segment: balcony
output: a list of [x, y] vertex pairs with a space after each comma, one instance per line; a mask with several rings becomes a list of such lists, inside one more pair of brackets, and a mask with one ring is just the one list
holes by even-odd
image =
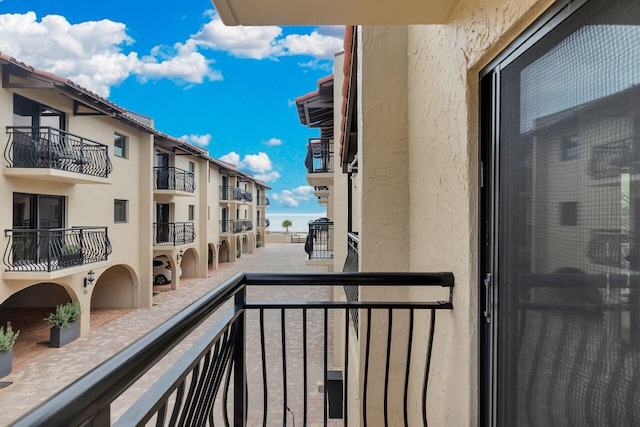
[[243, 197], [243, 192], [240, 188], [231, 186], [220, 186], [220, 201], [242, 201]]
[[156, 194], [173, 194], [186, 193], [192, 196], [196, 189], [194, 175], [192, 172], [173, 167], [154, 167], [154, 190], [156, 190]]
[[270, 225], [270, 220], [266, 218], [258, 218], [257, 223], [257, 227], [260, 228], [268, 228]]
[[13, 229], [5, 230], [5, 235], [8, 239], [4, 254], [3, 261], [6, 267], [5, 272], [44, 272], [49, 273], [59, 270], [106, 260], [112, 250], [107, 231], [107, 227], [74, 227], [72, 228], [48, 229]]
[[194, 222], [178, 222], [174, 223], [153, 223], [154, 230], [153, 231], [154, 240], [153, 245], [156, 246], [176, 246], [193, 243], [195, 239], [195, 235]]
[[322, 138], [310, 138], [307, 147], [307, 154], [305, 160], [305, 166], [308, 172], [306, 177], [309, 185], [316, 187], [320, 187], [333, 185], [333, 144], [330, 139]]
[[631, 137], [610, 142], [592, 147], [589, 162], [589, 175], [595, 179], [599, 179], [619, 177], [626, 169], [627, 173], [637, 174], [640, 170], [640, 151], [638, 148], [640, 145], [636, 143], [636, 139]]
[[587, 249], [589, 260], [595, 264], [618, 268], [624, 268], [625, 263], [628, 267], [629, 258], [629, 253], [632, 242], [634, 239], [634, 235], [620, 233], [619, 230], [591, 230], [591, 234]]
[[241, 197], [241, 201], [244, 203], [250, 203], [253, 201], [253, 197], [251, 191], [247, 191], [249, 190], [245, 191], [241, 191], [242, 196]]
[[[305, 244], [305, 251], [309, 256], [307, 264], [310, 265], [330, 265], [325, 261], [332, 261], [334, 256], [334, 226], [333, 222], [315, 221], [308, 224], [309, 229]], [[312, 262], [314, 261], [321, 261], [319, 262]]]
[[6, 127], [10, 138], [4, 152], [4, 157], [8, 164], [8, 168], [3, 171], [5, 175], [42, 180], [69, 183], [104, 183], [113, 168], [108, 153], [108, 146], [55, 128], [47, 127]]
[[270, 205], [270, 201], [268, 197], [264, 196], [260, 196], [257, 198], [257, 202], [258, 206], [268, 206]]
[[253, 224], [251, 220], [245, 219], [246, 220], [242, 220], [242, 222], [243, 228], [245, 232], [253, 230]]
[[[435, 332], [438, 312], [453, 309], [452, 298], [454, 279], [452, 273], [347, 273], [317, 274], [239, 273], [167, 321], [48, 400], [15, 423], [15, 427], [59, 426], [206, 425], [288, 425], [294, 415], [296, 425], [327, 425], [330, 418], [341, 418], [344, 426], [360, 415], [364, 425], [389, 425], [392, 414], [404, 418], [403, 426], [408, 424], [407, 414], [413, 415], [427, 425], [429, 417], [425, 398], [433, 387], [437, 394], [449, 379], [429, 375], [431, 370], [447, 369], [431, 356], [443, 337]], [[418, 295], [427, 289], [438, 301], [383, 301], [369, 302], [307, 301], [293, 297], [283, 301], [261, 301], [246, 296], [263, 288], [282, 287], [281, 295], [305, 295], [304, 288], [341, 286], [378, 287], [413, 287]], [[212, 318], [217, 319], [187, 351], [141, 396], [133, 400], [124, 414], [116, 420], [111, 420], [111, 405], [123, 392], [138, 385], [136, 381], [204, 322]], [[354, 325], [348, 321], [349, 309], [360, 312], [359, 339], [355, 334]], [[355, 338], [364, 351], [344, 361]], [[305, 381], [287, 382], [287, 376], [302, 376]], [[352, 413], [350, 402], [358, 401], [358, 414]], [[403, 395], [404, 399], [392, 399], [394, 393]], [[373, 413], [381, 415], [373, 421]]]
[[220, 234], [241, 234], [243, 231], [243, 222], [240, 220], [220, 220]]

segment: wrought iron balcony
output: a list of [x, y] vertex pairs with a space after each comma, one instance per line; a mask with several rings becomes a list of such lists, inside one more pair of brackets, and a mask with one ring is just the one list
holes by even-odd
[[244, 231], [249, 231], [253, 230], [253, 224], [251, 220], [242, 220], [243, 227]]
[[[430, 370], [438, 367], [439, 360], [431, 360], [433, 349], [441, 337], [434, 334], [437, 311], [453, 309], [452, 298], [454, 279], [452, 273], [332, 273], [326, 274], [238, 273], [145, 336], [79, 379], [16, 422], [13, 427], [95, 426], [174, 425], [198, 426], [207, 425], [249, 426], [278, 424], [287, 425], [291, 414], [300, 425], [328, 424], [329, 417], [340, 417], [345, 426], [353, 416], [345, 396], [357, 399], [363, 425], [381, 425], [390, 423], [387, 410], [392, 404], [391, 394], [400, 391], [405, 397], [396, 409], [404, 413], [404, 425], [408, 424], [407, 413], [415, 410], [426, 426], [428, 419], [426, 398], [431, 382], [440, 378], [429, 378]], [[259, 301], [246, 297], [260, 287], [283, 287], [286, 295], [305, 295], [304, 289], [341, 285], [357, 286], [432, 287], [435, 293], [442, 294], [443, 300], [434, 302], [400, 301], [358, 302]], [[213, 317], [217, 320], [139, 399], [133, 402], [119, 419], [111, 420], [111, 404], [179, 343], [206, 320]], [[360, 312], [361, 353], [359, 361], [347, 358], [341, 370], [343, 381], [332, 381], [332, 369], [334, 334], [343, 346], [336, 355], [346, 356], [354, 333], [347, 312], [356, 309]], [[384, 419], [371, 419], [369, 408], [384, 408]], [[298, 374], [305, 380], [296, 382], [286, 380]], [[445, 380], [435, 388], [447, 386]], [[314, 384], [322, 384], [320, 393]], [[360, 373], [352, 376], [350, 369]]]
[[240, 188], [231, 186], [220, 186], [220, 201], [241, 201], [243, 197], [243, 192]]
[[247, 190], [248, 191], [242, 191], [242, 201], [247, 202], [251, 202], [253, 201], [253, 197], [251, 191]]
[[107, 145], [51, 127], [7, 127], [7, 132], [10, 137], [4, 152], [4, 157], [10, 168], [29, 168], [54, 169], [98, 177], [107, 178], [112, 170], [112, 164], [109, 157]]
[[174, 223], [154, 223], [154, 246], [176, 246], [194, 242], [195, 238], [195, 233], [194, 222], [178, 222]]
[[316, 173], [327, 173], [333, 171], [332, 163], [333, 151], [333, 145], [328, 138], [310, 138], [307, 147], [307, 154], [305, 160], [305, 166], [309, 174]]
[[270, 205], [270, 201], [268, 197], [264, 196], [259, 196], [257, 202], [258, 205], [261, 206], [268, 206]]
[[270, 226], [270, 220], [266, 218], [258, 218], [257, 223], [257, 227], [260, 228], [266, 228]]
[[628, 169], [630, 173], [637, 173], [640, 169], [640, 147], [635, 138], [630, 137], [610, 142], [592, 147], [589, 162], [589, 175], [596, 179], [609, 178], [621, 175], [624, 169]]
[[622, 234], [617, 230], [591, 230], [591, 234], [588, 246], [588, 256], [591, 262], [596, 264], [619, 268], [623, 267], [622, 262], [630, 260], [622, 258], [630, 254], [623, 254], [623, 245], [629, 248], [634, 239], [634, 235], [628, 234]]
[[7, 271], [28, 272], [49, 272], [79, 265], [103, 261], [111, 254], [112, 249], [107, 232], [107, 227], [75, 227], [71, 228], [49, 229], [13, 229], [5, 230], [5, 235], [8, 239], [3, 259]]
[[220, 220], [220, 234], [237, 234], [242, 233], [243, 229], [243, 222], [240, 220]]
[[173, 190], [194, 193], [196, 188], [195, 184], [194, 173], [173, 167], [154, 167], [154, 173], [155, 177], [154, 182], [154, 190]]
[[316, 259], [332, 259], [334, 255], [334, 226], [333, 222], [321, 222], [315, 221], [310, 223], [309, 224], [309, 230], [305, 244], [305, 252], [309, 255], [309, 260]]

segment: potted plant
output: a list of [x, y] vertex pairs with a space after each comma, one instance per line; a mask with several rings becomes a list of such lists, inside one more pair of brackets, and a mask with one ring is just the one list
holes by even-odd
[[82, 264], [82, 251], [80, 245], [76, 244], [70, 244], [62, 246], [60, 256], [59, 254], [58, 264], [63, 267], [75, 265]]
[[4, 327], [0, 326], [0, 378], [4, 377], [12, 372], [13, 347], [19, 335], [19, 331], [13, 331], [11, 324], [11, 322], [7, 322], [6, 331]]
[[79, 320], [81, 313], [80, 303], [76, 301], [56, 306], [56, 312], [51, 314], [43, 320], [48, 324], [54, 325], [50, 329], [50, 346], [57, 348], [61, 347], [78, 338], [79, 334]]

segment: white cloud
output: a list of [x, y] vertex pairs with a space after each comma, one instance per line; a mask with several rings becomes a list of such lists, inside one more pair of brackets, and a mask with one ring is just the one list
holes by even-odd
[[317, 59], [332, 59], [334, 54], [343, 50], [343, 27], [319, 27], [308, 34], [290, 34], [283, 37], [283, 31], [281, 27], [273, 26], [252, 27], [238, 26], [228, 27], [223, 24], [216, 12], [210, 12], [211, 20], [196, 34], [192, 38], [197, 44], [211, 49], [223, 51], [240, 58], [265, 59], [276, 59], [276, 57], [298, 55], [311, 56]]
[[273, 182], [281, 177], [279, 172], [272, 170], [273, 168], [272, 162], [267, 154], [263, 152], [259, 152], [258, 154], [246, 154], [242, 160], [238, 153], [234, 152], [230, 152], [220, 157], [220, 160], [233, 165], [244, 171], [251, 173], [257, 179], [266, 182]]
[[326, 61], [313, 59], [306, 62], [298, 63], [299, 66], [305, 68], [309, 68], [313, 70], [319, 70], [327, 72], [333, 72], [333, 65], [330, 61]]
[[191, 38], [199, 44], [215, 50], [225, 51], [236, 57], [244, 58], [261, 59], [274, 57], [281, 54], [281, 48], [276, 41], [282, 35], [282, 29], [279, 27], [255, 27], [233, 26], [225, 26], [222, 22], [219, 16], [215, 13], [211, 13], [212, 20], [208, 23], [196, 34]]
[[314, 188], [311, 186], [300, 186], [290, 190], [284, 190], [279, 193], [273, 193], [272, 198], [279, 203], [284, 206], [293, 208], [298, 207], [301, 201], [307, 201], [312, 199], [314, 195]]
[[201, 135], [197, 135], [191, 134], [193, 135], [184, 135], [178, 139], [184, 140], [195, 145], [199, 146], [204, 147], [208, 146], [211, 140], [211, 135], [209, 134]]
[[58, 15], [46, 15], [39, 22], [34, 11], [21, 14], [0, 14], [0, 38], [3, 42], [1, 51], [33, 66], [70, 79], [78, 84], [91, 90], [104, 97], [108, 97], [112, 86], [116, 86], [130, 76], [135, 75], [143, 82], [150, 79], [170, 78], [179, 82], [200, 83], [205, 79], [214, 80], [222, 80], [220, 72], [211, 69], [212, 60], [199, 53], [195, 42], [177, 43], [171, 48], [160, 47], [153, 49], [151, 53], [141, 58], [136, 51], [125, 53], [125, 49], [134, 44], [134, 40], [126, 34], [126, 24], [106, 19], [70, 24], [65, 17]]
[[283, 141], [281, 139], [277, 138], [272, 138], [265, 142], [269, 146], [277, 146], [282, 145]]
[[218, 159], [222, 161], [231, 164], [231, 165], [238, 166], [240, 162], [240, 156], [235, 152], [231, 152], [227, 154], [226, 154]]

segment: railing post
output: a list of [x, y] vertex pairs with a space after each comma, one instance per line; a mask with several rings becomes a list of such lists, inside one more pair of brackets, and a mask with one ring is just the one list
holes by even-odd
[[244, 284], [241, 289], [235, 294], [235, 309], [242, 311], [235, 321], [234, 356], [234, 400], [233, 404], [234, 412], [234, 426], [246, 426], [247, 415], [246, 406], [247, 391], [246, 386], [247, 384], [245, 359], [246, 353], [246, 343], [245, 339], [246, 323], [245, 311], [246, 293], [246, 287]]

